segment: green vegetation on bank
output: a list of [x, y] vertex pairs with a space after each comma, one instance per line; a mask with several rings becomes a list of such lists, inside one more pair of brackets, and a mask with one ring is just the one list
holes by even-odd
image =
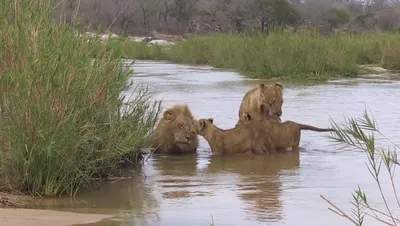
[[[0, 189], [23, 191], [36, 195], [47, 196], [66, 193], [73, 195], [81, 188], [89, 185], [99, 178], [118, 174], [121, 161], [129, 162], [134, 166], [138, 166], [139, 155], [137, 149], [146, 145], [145, 135], [152, 129], [160, 110], [160, 102], [152, 100], [146, 88], [127, 83], [132, 71], [123, 66], [122, 56], [123, 52], [122, 46], [107, 42], [100, 44], [100, 40], [95, 38], [85, 41], [76, 36], [77, 24], [57, 24], [51, 19], [52, 7], [43, 1], [21, 1], [5, 0], [0, 3], [1, 22], [0, 33]], [[137, 95], [129, 100], [122, 98], [121, 92], [134, 90]]]
[[309, 30], [301, 30], [295, 33], [281, 32], [272, 32], [267, 37], [259, 34], [243, 35], [233, 35], [225, 34], [202, 37], [193, 37], [166, 49], [161, 47], [146, 47], [144, 43], [125, 42], [125, 57], [130, 58], [141, 59], [168, 60], [179, 63], [192, 64], [206, 64], [217, 67], [234, 69], [246, 75], [261, 78], [271, 78], [276, 77], [294, 79], [324, 79], [337, 76], [346, 77], [355, 77], [359, 72], [357, 65], [366, 64], [372, 64], [395, 70], [400, 69], [400, 34], [379, 32], [355, 35], [334, 35], [324, 36]]

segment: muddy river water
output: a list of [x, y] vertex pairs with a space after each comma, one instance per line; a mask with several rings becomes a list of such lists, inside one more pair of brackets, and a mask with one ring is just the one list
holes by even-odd
[[[370, 202], [379, 207], [383, 207], [377, 187], [366, 166], [367, 159], [365, 153], [339, 150], [332, 141], [327, 138], [328, 133], [302, 131], [301, 148], [300, 154], [288, 153], [265, 156], [232, 156], [228, 157], [212, 156], [207, 142], [200, 136], [200, 144], [197, 155], [181, 156], [153, 157], [147, 160], [141, 171], [126, 173], [127, 179], [116, 181], [80, 193], [74, 198], [50, 199], [36, 204], [36, 208], [50, 209], [84, 213], [112, 214], [114, 218], [87, 225], [155, 225], [159, 226], [180, 225], [204, 226], [213, 221], [215, 226], [228, 225], [289, 225], [326, 226], [351, 225], [347, 220], [336, 215], [328, 210], [329, 205], [319, 196], [323, 195], [347, 212], [351, 212], [352, 191], [359, 185], [366, 191]], [[400, 143], [400, 101], [400, 83], [396, 81], [382, 80], [352, 79], [313, 84], [284, 83], [284, 99], [282, 120], [292, 120], [321, 127], [329, 126], [329, 117], [341, 123], [345, 116], [360, 116], [366, 106], [373, 113], [382, 132], [395, 142]], [[138, 61], [133, 65], [135, 72], [134, 81], [148, 83], [150, 89], [156, 92], [156, 98], [163, 98], [163, 106], [166, 108], [176, 103], [187, 103], [196, 118], [213, 117], [215, 124], [222, 128], [232, 128], [236, 122], [240, 102], [245, 92], [262, 80], [247, 79], [234, 72], [217, 70], [206, 66], [190, 66], [171, 64], [163, 62]], [[386, 176], [382, 183], [388, 194], [392, 194]]]

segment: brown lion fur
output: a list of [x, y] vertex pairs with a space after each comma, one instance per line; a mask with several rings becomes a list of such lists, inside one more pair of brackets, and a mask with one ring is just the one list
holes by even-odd
[[218, 128], [213, 122], [213, 118], [207, 119], [198, 119], [198, 134], [205, 138], [211, 148], [212, 154], [221, 154], [244, 153], [251, 152], [254, 154], [262, 154], [267, 153], [267, 149], [264, 144], [264, 140], [266, 139], [266, 135], [269, 135], [265, 131], [259, 132], [262, 130], [256, 125], [252, 125], [251, 121], [247, 124], [243, 124], [234, 128], [225, 130]]
[[198, 138], [196, 128], [196, 121], [187, 105], [181, 104], [176, 104], [164, 112], [162, 117], [159, 122], [150, 139], [151, 147], [155, 149], [154, 153], [192, 153], [196, 152], [198, 145]]
[[[254, 124], [255, 121], [259, 124], [262, 124], [263, 129], [266, 130], [269, 135], [269, 139], [265, 141], [268, 148], [270, 152], [282, 151], [287, 149], [291, 146], [292, 151], [299, 151], [299, 146], [301, 135], [301, 130], [309, 130], [318, 132], [322, 132], [335, 131], [334, 129], [326, 128], [320, 128], [309, 125], [303, 124], [298, 123], [293, 121], [277, 122], [273, 120], [266, 118], [263, 121], [258, 118], [253, 119], [250, 113], [246, 112], [239, 119], [238, 125], [247, 124]], [[268, 109], [261, 107], [261, 112], [268, 111]]]
[[276, 121], [281, 122], [280, 118], [282, 114], [283, 96], [283, 86], [280, 82], [276, 82], [273, 84], [259, 84], [254, 88], [250, 90], [245, 94], [243, 98], [239, 109], [239, 113], [238, 117], [240, 118], [245, 112], [252, 114], [253, 118], [262, 113], [261, 112], [260, 106], [264, 106], [269, 109], [268, 114], [269, 118], [274, 118]]

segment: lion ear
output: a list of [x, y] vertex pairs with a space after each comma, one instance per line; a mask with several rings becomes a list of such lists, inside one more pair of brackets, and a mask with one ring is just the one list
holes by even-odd
[[208, 118], [208, 122], [209, 120], [212, 124], [213, 122], [213, 118]]
[[202, 129], [203, 129], [205, 125], [205, 121], [199, 121], [199, 128]]
[[247, 120], [251, 120], [252, 117], [251, 116], [248, 112], [246, 112], [243, 114], [243, 118]]
[[275, 82], [275, 86], [278, 86], [282, 91], [284, 89], [283, 84], [279, 82]]
[[263, 89], [265, 88], [265, 84], [260, 84], [259, 83], [258, 88], [262, 90]]
[[168, 111], [165, 111], [163, 115], [164, 119], [169, 120], [173, 120], [175, 116], [174, 115], [172, 111], [170, 110], [166, 110]]

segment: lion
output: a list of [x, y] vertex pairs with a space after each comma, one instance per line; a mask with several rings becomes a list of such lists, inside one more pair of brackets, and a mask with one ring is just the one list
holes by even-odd
[[276, 82], [273, 84], [260, 84], [246, 93], [243, 98], [239, 110], [239, 118], [246, 112], [250, 113], [254, 117], [260, 114], [261, 111], [260, 106], [263, 105], [270, 110], [268, 111], [269, 115], [270, 113], [269, 118], [273, 119], [278, 122], [282, 122], [280, 118], [282, 114], [283, 96], [283, 86], [280, 82]]
[[[299, 147], [301, 135], [301, 130], [309, 130], [319, 132], [324, 132], [335, 131], [334, 129], [328, 128], [320, 128], [305, 124], [301, 124], [293, 121], [277, 122], [266, 117], [263, 121], [258, 118], [252, 118], [251, 114], [245, 111], [239, 120], [238, 125], [262, 124], [263, 130], [267, 131], [269, 135], [269, 139], [264, 141], [268, 147], [268, 151], [273, 152], [286, 150], [290, 147], [292, 151], [299, 151]], [[260, 106], [262, 113], [267, 112], [269, 110], [263, 106]], [[267, 113], [263, 114], [266, 115], [270, 115]]]
[[268, 153], [268, 149], [264, 144], [264, 142], [267, 138], [268, 133], [260, 130], [262, 129], [260, 126], [254, 125], [250, 122], [245, 124], [240, 125], [234, 128], [225, 130], [219, 128], [213, 124], [213, 118], [206, 119], [198, 119], [198, 126], [197, 130], [199, 135], [205, 138], [211, 148], [211, 152], [214, 154], [223, 154], [242, 153], [246, 153], [250, 152], [254, 154], [261, 154]]
[[154, 153], [167, 153], [171, 154], [186, 153], [192, 153], [196, 152], [198, 145], [198, 137], [196, 129], [197, 128], [195, 123], [196, 121], [187, 105], [181, 104], [176, 104], [164, 112], [162, 117], [159, 122], [150, 139], [150, 146], [155, 149]]

